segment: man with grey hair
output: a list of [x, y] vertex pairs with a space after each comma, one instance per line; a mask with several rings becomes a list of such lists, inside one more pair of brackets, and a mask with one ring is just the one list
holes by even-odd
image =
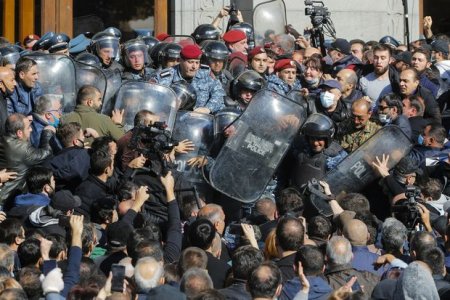
[[3, 243], [0, 243], [0, 267], [4, 267], [5, 268], [13, 275], [14, 265], [14, 253], [9, 246]]
[[[40, 142], [41, 134], [45, 126], [51, 125], [56, 129], [59, 125], [62, 112], [62, 108], [60, 98], [58, 95], [54, 95], [46, 94], [38, 98], [35, 103], [33, 113], [32, 112], [33, 120], [31, 125], [32, 127], [32, 132], [30, 138], [30, 142], [35, 148], [39, 148]], [[55, 139], [51, 140], [51, 145], [55, 151]]]
[[327, 268], [325, 275], [330, 285], [333, 289], [337, 289], [346, 284], [351, 278], [355, 276], [357, 277], [357, 281], [360, 286], [364, 286], [364, 293], [369, 296], [371, 295], [373, 289], [380, 279], [376, 274], [366, 271], [359, 271], [353, 268], [351, 264], [353, 256], [352, 252], [351, 243], [346, 238], [339, 236], [334, 236], [329, 241], [326, 249], [327, 263]]
[[163, 265], [152, 257], [143, 257], [137, 261], [134, 271], [134, 277], [136, 285], [138, 289], [138, 294], [147, 294], [149, 290], [158, 286], [164, 283], [164, 269]]
[[384, 250], [386, 254], [391, 254], [407, 263], [411, 261], [410, 257], [403, 254], [403, 244], [407, 241], [407, 237], [408, 231], [404, 224], [394, 218], [387, 218], [384, 222], [382, 226], [381, 237], [381, 242]]
[[201, 292], [209, 289], [213, 289], [213, 283], [209, 275], [206, 270], [195, 267], [187, 270], [183, 276], [180, 282], [180, 290], [185, 293], [188, 299], [192, 299], [197, 296]]

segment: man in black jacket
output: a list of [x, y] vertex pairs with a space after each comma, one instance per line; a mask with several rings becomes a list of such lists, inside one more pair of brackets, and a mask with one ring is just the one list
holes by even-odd
[[5, 134], [5, 123], [8, 115], [7, 112], [7, 102], [6, 97], [10, 96], [13, 92], [16, 85], [17, 85], [14, 72], [9, 68], [4, 67], [0, 67], [0, 134], [3, 135]]
[[0, 204], [18, 191], [23, 192], [25, 189], [25, 175], [28, 169], [33, 166], [41, 163], [53, 153], [49, 143], [55, 132], [55, 128], [51, 126], [46, 126], [43, 131], [41, 137], [40, 149], [35, 148], [29, 143], [30, 135], [32, 130], [31, 125], [32, 119], [21, 114], [12, 114], [7, 119], [5, 126], [5, 130], [6, 134], [0, 138], [0, 170], [5, 169], [17, 172], [17, 178], [4, 184], [1, 188], [0, 193]]

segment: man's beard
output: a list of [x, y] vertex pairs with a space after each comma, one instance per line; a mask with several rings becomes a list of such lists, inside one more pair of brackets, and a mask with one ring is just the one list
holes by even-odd
[[376, 75], [382, 75], [388, 70], [389, 66], [389, 65], [385, 67], [379, 71], [375, 68], [374, 71]]

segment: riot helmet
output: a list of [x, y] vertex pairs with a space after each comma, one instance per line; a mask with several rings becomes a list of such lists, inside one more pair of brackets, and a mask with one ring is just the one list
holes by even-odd
[[383, 44], [388, 46], [394, 49], [396, 49], [400, 44], [396, 39], [391, 36], [383, 36], [379, 41], [380, 44]]
[[133, 39], [128, 41], [123, 44], [123, 56], [125, 64], [128, 68], [134, 69], [138, 71], [143, 70], [144, 66], [148, 64], [148, 53], [146, 44], [144, 43], [142, 39]]
[[254, 34], [253, 26], [250, 24], [246, 22], [240, 22], [242, 23], [233, 24], [235, 25], [231, 26], [230, 30], [239, 30], [243, 31], [246, 35], [247, 37], [247, 41], [249, 50], [253, 49], [255, 47]]
[[86, 52], [86, 51], [89, 46], [91, 42], [92, 41], [83, 34], [81, 34], [70, 40], [69, 45], [69, 53], [73, 56]]
[[101, 68], [101, 63], [99, 58], [93, 54], [85, 52], [78, 54], [75, 58], [75, 60], [84, 64], [85, 64]]
[[[166, 43], [163, 48], [161, 48], [158, 59], [158, 64], [163, 68], [170, 67], [175, 65], [179, 63], [180, 55], [182, 48], [179, 44], [175, 43]], [[169, 66], [168, 63], [169, 61], [173, 61], [172, 62]]]
[[13, 65], [14, 67], [16, 63], [19, 58], [20, 58], [20, 54], [18, 50], [12, 45], [7, 44], [1, 47], [0, 48], [0, 66]]
[[99, 57], [104, 65], [109, 65], [117, 57], [119, 48], [119, 40], [117, 37], [106, 32], [99, 32], [93, 36], [90, 47], [92, 52]]
[[255, 71], [251, 70], [247, 70], [242, 73], [234, 80], [232, 82], [230, 86], [230, 96], [234, 99], [236, 99], [242, 103], [243, 100], [245, 102], [242, 104], [248, 105], [249, 102], [244, 99], [241, 99], [240, 94], [242, 90], [247, 90], [251, 91], [255, 93], [263, 88], [265, 84], [265, 80]]
[[192, 36], [197, 44], [199, 44], [203, 41], [208, 40], [219, 40], [221, 31], [214, 26], [210, 24], [202, 24], [198, 26], [197, 26], [192, 34]]
[[196, 96], [195, 92], [190, 85], [186, 82], [182, 81], [179, 81], [174, 83], [170, 86], [177, 96], [177, 101], [179, 108], [177, 109], [182, 110], [193, 110], [191, 109], [195, 106], [196, 100]]
[[334, 122], [328, 117], [322, 114], [314, 113], [308, 117], [304, 124], [302, 128], [302, 133], [307, 137], [326, 138], [327, 146], [330, 145], [332, 137], [333, 137], [335, 130]]
[[162, 42], [158, 44], [157, 44], [153, 47], [148, 49], [149, 56], [153, 65], [154, 68], [158, 68], [160, 66], [159, 63], [159, 57], [160, 57], [162, 53], [162, 49], [169, 43]]
[[230, 53], [227, 46], [222, 42], [218, 41], [208, 41], [202, 49], [204, 54], [205, 59], [209, 61], [210, 59], [223, 60], [227, 60]]
[[32, 50], [35, 51], [44, 50], [48, 50], [49, 46], [49, 43], [51, 39], [55, 34], [55, 33], [51, 31], [46, 33], [33, 45]]
[[148, 54], [154, 46], [160, 43], [160, 41], [155, 38], [151, 36], [143, 36], [145, 37], [141, 37], [143, 41], [146, 45], [148, 49]]
[[63, 33], [61, 33], [54, 35], [50, 40], [48, 49], [49, 53], [55, 53], [68, 54], [69, 45], [70, 39], [67, 35]]
[[110, 27], [106, 28], [103, 32], [108, 33], [109, 33], [109, 34], [114, 36], [120, 40], [122, 35], [121, 31], [118, 28], [114, 27]]

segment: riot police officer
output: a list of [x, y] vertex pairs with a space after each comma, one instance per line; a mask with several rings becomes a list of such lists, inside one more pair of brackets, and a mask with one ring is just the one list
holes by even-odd
[[158, 53], [158, 66], [163, 69], [175, 66], [179, 64], [180, 60], [180, 53], [182, 49], [182, 48], [179, 44], [175, 43], [166, 43], [161, 49]]
[[191, 35], [194, 39], [197, 44], [199, 45], [203, 42], [209, 40], [219, 40], [221, 32], [214, 26], [210, 24], [200, 24], [200, 25], [196, 27], [194, 31]]
[[207, 41], [203, 49], [204, 54], [203, 55], [204, 63], [208, 65], [211, 69], [215, 76], [221, 83], [224, 90], [227, 90], [228, 85], [229, 81], [233, 79], [232, 75], [229, 71], [224, 69], [224, 67], [229, 55], [228, 49], [224, 43], [219, 41]]
[[300, 81], [296, 77], [297, 72], [297, 68], [295, 62], [290, 59], [281, 59], [276, 62], [275, 67], [275, 74], [269, 75], [268, 80], [267, 88], [272, 91], [274, 91], [282, 95], [287, 95], [290, 91], [297, 90], [301, 90], [301, 85]]
[[114, 70], [117, 69], [121, 72], [123, 71], [123, 67], [115, 60], [118, 55], [119, 51], [119, 38], [109, 33], [105, 32], [99, 32], [93, 36], [90, 47], [92, 53], [96, 55], [101, 59], [102, 65], [102, 69]]
[[262, 89], [265, 85], [265, 80], [255, 71], [251, 70], [247, 70], [242, 73], [236, 79], [231, 82], [230, 87], [230, 95], [234, 101], [235, 105], [239, 111], [243, 112], [252, 99], [255, 93]]
[[345, 151], [333, 138], [335, 127], [333, 121], [327, 116], [320, 114], [312, 114], [306, 121], [302, 128], [302, 134], [293, 144], [291, 156], [294, 161], [292, 165], [291, 178], [291, 184], [298, 188], [313, 178], [319, 179], [323, 178], [325, 174], [339, 164], [347, 155]]
[[148, 81], [150, 78], [150, 76], [154, 70], [145, 66], [148, 64], [148, 58], [147, 47], [144, 42], [140, 39], [134, 39], [126, 42], [123, 46], [123, 60], [125, 64], [125, 69], [122, 75], [122, 80], [139, 80]]
[[196, 103], [193, 110], [204, 113], [215, 113], [224, 107], [224, 99], [225, 93], [220, 82], [214, 76], [208, 66], [200, 65], [200, 59], [202, 52], [200, 48], [196, 45], [185, 45], [180, 53], [181, 59], [179, 65], [161, 70], [154, 73], [151, 77], [151, 82], [159, 83], [166, 86], [170, 86], [174, 83], [181, 81], [187, 82], [195, 92], [196, 96]]
[[59, 54], [63, 54], [69, 56], [69, 45], [70, 39], [67, 35], [63, 33], [60, 33], [55, 35], [50, 39], [49, 43], [49, 47], [48, 49], [49, 53]]

